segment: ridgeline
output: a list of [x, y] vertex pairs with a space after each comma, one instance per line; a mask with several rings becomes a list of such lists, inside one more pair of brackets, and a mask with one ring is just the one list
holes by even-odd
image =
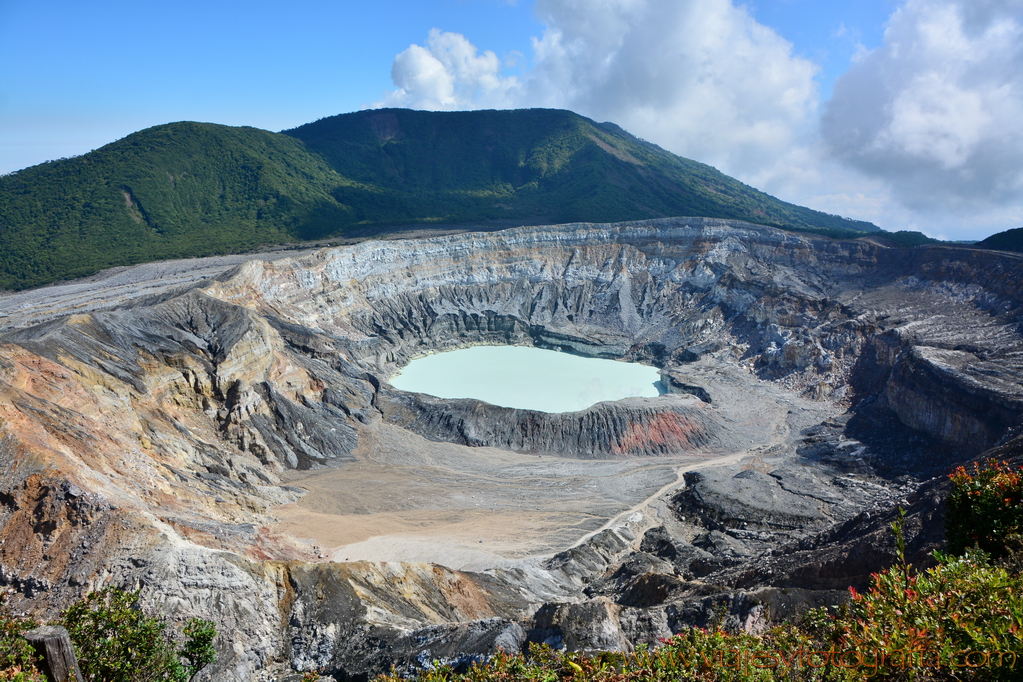
[[91, 274], [105, 268], [156, 260], [239, 252], [269, 245], [358, 235], [385, 235], [397, 226], [462, 224], [469, 226], [579, 222], [609, 222], [671, 216], [697, 216], [733, 219], [838, 237], [857, 237], [878, 227], [783, 202], [695, 161], [678, 157], [609, 123], [598, 123], [564, 110], [441, 112], [383, 109], [334, 116], [281, 133], [204, 123], [180, 122], [148, 128], [82, 156], [43, 163], [0, 178], [0, 289], [22, 289]]
[[1004, 251], [1023, 252], [1023, 227], [1008, 230], [994, 234], [981, 241], [976, 243], [977, 247]]

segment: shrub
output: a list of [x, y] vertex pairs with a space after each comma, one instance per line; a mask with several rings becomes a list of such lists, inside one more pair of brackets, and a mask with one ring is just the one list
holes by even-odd
[[[860, 662], [860, 668], [887, 680], [961, 679], [973, 675], [973, 679], [996, 680], [1018, 680], [1023, 663], [1016, 658], [1023, 655], [1023, 592], [1019, 577], [999, 566], [992, 566], [987, 555], [974, 548], [957, 557], [934, 552], [939, 565], [918, 573], [906, 562], [902, 528], [904, 512], [900, 509], [900, 517], [892, 524], [897, 544], [897, 563], [887, 570], [874, 574], [870, 591], [861, 594], [850, 588], [850, 601], [839, 609], [839, 615], [829, 624], [835, 649]], [[819, 610], [816, 614], [818, 626], [824, 619]]]
[[965, 467], [959, 467], [950, 474], [954, 487], [947, 500], [946, 531], [949, 552], [961, 556], [967, 548], [975, 546], [997, 559], [1004, 557], [1009, 553], [1008, 546], [1012, 536], [1023, 532], [1023, 468], [1013, 469], [1008, 463], [990, 459], [983, 465], [974, 464], [972, 473], [967, 471]]
[[214, 623], [197, 618], [191, 618], [182, 630], [186, 640], [184, 646], [179, 652], [179, 656], [187, 662], [185, 669], [189, 680], [206, 666], [216, 661], [216, 651], [212, 643], [217, 635]]
[[[918, 573], [906, 560], [903, 532], [904, 511], [891, 526], [895, 534], [897, 564], [873, 576], [871, 588], [863, 594], [850, 589], [850, 601], [833, 613], [823, 608], [810, 611], [798, 625], [777, 626], [761, 635], [689, 628], [652, 650], [641, 646], [633, 653], [606, 652], [594, 655], [554, 651], [545, 646], [533, 645], [528, 655], [497, 654], [487, 663], [460, 674], [442, 664], [418, 677], [421, 682], [641, 682], [691, 681], [696, 682], [847, 682], [871, 679], [894, 681], [964, 680], [1008, 681], [1021, 679], [1023, 648], [1023, 585], [1019, 576], [1000, 566], [993, 566], [985, 553], [975, 548], [958, 557], [935, 553], [939, 565]], [[381, 682], [399, 682], [396, 675]]]
[[35, 657], [33, 649], [22, 636], [23, 633], [38, 626], [37, 622], [27, 618], [17, 617], [11, 614], [7, 603], [10, 592], [0, 590], [0, 682], [44, 682], [44, 678], [35, 665]]
[[[448, 666], [440, 665], [419, 675], [419, 682], [609, 682], [781, 682], [843, 682], [864, 679], [858, 671], [828, 666], [818, 652], [821, 646], [795, 627], [783, 625], [761, 636], [742, 633], [729, 633], [717, 628], [707, 630], [690, 628], [665, 641], [656, 649], [640, 646], [633, 652], [603, 652], [595, 654], [556, 651], [545, 645], [531, 644], [528, 655], [499, 652], [486, 664], [475, 665], [464, 673], [457, 673]], [[379, 678], [377, 682], [400, 682], [403, 678], [393, 675]]]
[[183, 648], [177, 652], [165, 633], [165, 624], [158, 618], [145, 615], [137, 606], [139, 591], [127, 592], [114, 588], [106, 588], [89, 594], [64, 611], [61, 622], [68, 630], [77, 653], [80, 667], [86, 682], [188, 682], [199, 670], [216, 659], [212, 644], [216, 634], [212, 623], [198, 619], [191, 619], [184, 629], [187, 640]]
[[880, 673], [893, 679], [929, 679], [928, 674], [940, 678], [960, 668], [975, 668], [984, 680], [1018, 679], [1023, 663], [1016, 656], [1023, 656], [1023, 597], [1020, 593], [1020, 581], [1003, 568], [989, 565], [985, 556], [972, 550], [962, 557], [940, 556], [938, 566], [914, 575], [898, 567], [876, 574], [871, 590], [864, 594], [855, 593], [835, 622], [838, 650], [854, 651], [877, 666]]
[[[840, 682], [863, 679], [861, 672], [832, 665], [829, 648], [803, 630], [790, 625], [774, 627], [762, 635], [690, 628], [666, 641], [655, 653], [654, 664], [648, 668], [657, 674], [656, 680], [692, 680], [700, 682], [772, 682], [785, 680], [791, 682]], [[639, 679], [648, 679], [642, 672]]]

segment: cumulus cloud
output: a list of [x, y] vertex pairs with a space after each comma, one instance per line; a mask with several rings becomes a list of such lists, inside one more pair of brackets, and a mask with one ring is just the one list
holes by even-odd
[[1023, 0], [908, 0], [890, 19], [882, 47], [861, 57], [835, 84], [833, 98], [826, 106], [820, 128], [830, 154], [873, 177], [888, 181], [896, 197], [913, 209], [966, 209], [1023, 202], [1023, 58]]
[[503, 64], [494, 52], [486, 51], [482, 53], [461, 34], [441, 31], [435, 28], [429, 32], [425, 47], [414, 45], [397, 55], [392, 66], [392, 80], [398, 89], [389, 95], [382, 105], [434, 110], [445, 110], [515, 106], [508, 94], [519, 87], [516, 77], [501, 75]]
[[570, 109], [600, 121], [610, 120], [677, 153], [719, 166], [728, 172], [751, 175], [770, 167], [805, 129], [812, 126], [817, 103], [814, 63], [793, 55], [792, 45], [728, 0], [537, 0], [536, 11], [547, 28], [533, 43], [532, 66], [523, 78], [502, 75], [502, 63], [493, 52], [482, 53], [463, 35], [432, 30], [424, 47], [414, 45], [397, 56], [391, 73], [397, 89], [381, 104], [438, 109], [542, 106]]
[[[985, 233], [1023, 224], [1023, 66], [1023, 0], [906, 0], [889, 19], [882, 48], [858, 51], [849, 70], [835, 82], [832, 99], [821, 108], [815, 79], [819, 67], [794, 53], [793, 46], [770, 28], [759, 24], [737, 0], [536, 0], [535, 10], [546, 29], [532, 41], [532, 54], [501, 56], [478, 48], [463, 35], [432, 29], [423, 46], [413, 45], [396, 57], [391, 74], [397, 89], [378, 105], [440, 110], [533, 107], [567, 108], [600, 121], [610, 121], [677, 154], [705, 162], [777, 196], [821, 210], [873, 221], [887, 229], [917, 229], [936, 236], [971, 237], [971, 229]], [[518, 76], [508, 75], [515, 60]]]
[[748, 176], [773, 165], [813, 118], [817, 104], [816, 65], [793, 55], [792, 46], [771, 29], [755, 22], [744, 7], [735, 7], [730, 0], [625, 0], [604, 3], [600, 13], [589, 0], [546, 0], [538, 3], [538, 11], [547, 18], [548, 29], [536, 46], [539, 62], [535, 85], [568, 94], [567, 106], [616, 123], [683, 155], [716, 165], [727, 171]]

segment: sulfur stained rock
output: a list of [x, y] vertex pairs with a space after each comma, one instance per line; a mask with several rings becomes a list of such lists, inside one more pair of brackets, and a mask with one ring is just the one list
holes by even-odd
[[716, 416], [701, 408], [698, 402], [687, 397], [673, 396], [656, 399], [634, 398], [598, 404], [578, 412], [554, 414], [495, 406], [478, 400], [445, 400], [422, 394], [413, 394], [383, 389], [377, 404], [383, 417], [390, 422], [429, 438], [474, 446], [487, 446], [531, 453], [542, 452], [585, 459], [615, 457], [653, 456], [691, 452], [714, 443], [720, 427]]
[[[892, 558], [885, 527], [903, 501], [911, 510], [911, 546], [919, 555], [939, 543], [941, 486], [898, 480], [939, 473], [952, 459], [976, 456], [1001, 441], [1023, 418], [1021, 337], [1023, 258], [950, 246], [891, 249], [869, 240], [835, 241], [731, 221], [674, 218], [621, 224], [549, 226], [415, 240], [364, 243], [272, 261], [251, 260], [213, 278], [169, 288], [153, 283], [134, 299], [92, 292], [85, 308], [73, 299], [48, 303], [46, 314], [7, 312], [0, 345], [0, 583], [17, 589], [18, 606], [48, 618], [86, 591], [108, 584], [142, 588], [144, 604], [178, 625], [193, 616], [213, 618], [222, 634], [214, 679], [242, 681], [322, 668], [340, 677], [370, 676], [401, 660], [421, 669], [434, 657], [459, 665], [530, 639], [574, 647], [628, 649], [722, 614], [729, 625], [755, 631], [769, 607], [792, 611], [865, 579]], [[304, 494], [287, 482], [294, 472], [346, 467], [372, 450], [375, 425], [382, 421], [436, 441], [587, 459], [735, 456], [734, 464], [694, 471], [637, 512], [560, 552], [474, 573], [422, 564], [324, 562], [308, 544], [270, 529], [276, 509]], [[670, 395], [599, 405], [577, 413], [553, 415], [401, 393], [386, 383], [395, 370], [417, 355], [485, 343], [522, 344], [658, 365]], [[737, 430], [734, 407], [752, 385], [770, 393], [783, 416], [785, 396], [801, 395], [821, 402], [821, 417], [809, 421], [795, 410], [756, 442]]]

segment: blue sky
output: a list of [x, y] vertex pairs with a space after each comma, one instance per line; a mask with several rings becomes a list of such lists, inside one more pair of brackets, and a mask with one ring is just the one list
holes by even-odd
[[609, 120], [676, 153], [703, 161], [781, 198], [842, 215], [874, 221], [887, 229], [915, 229], [946, 238], [976, 239], [1023, 223], [1023, 0], [863, 0], [857, 1], [757, 0], [743, 4], [725, 0], [441, 0], [357, 2], [180, 0], [175, 3], [0, 0], [0, 172], [9, 172], [50, 159], [80, 154], [143, 128], [175, 120], [198, 120], [279, 130], [338, 113], [382, 105], [435, 109], [508, 108], [535, 106], [569, 108], [598, 120]]

